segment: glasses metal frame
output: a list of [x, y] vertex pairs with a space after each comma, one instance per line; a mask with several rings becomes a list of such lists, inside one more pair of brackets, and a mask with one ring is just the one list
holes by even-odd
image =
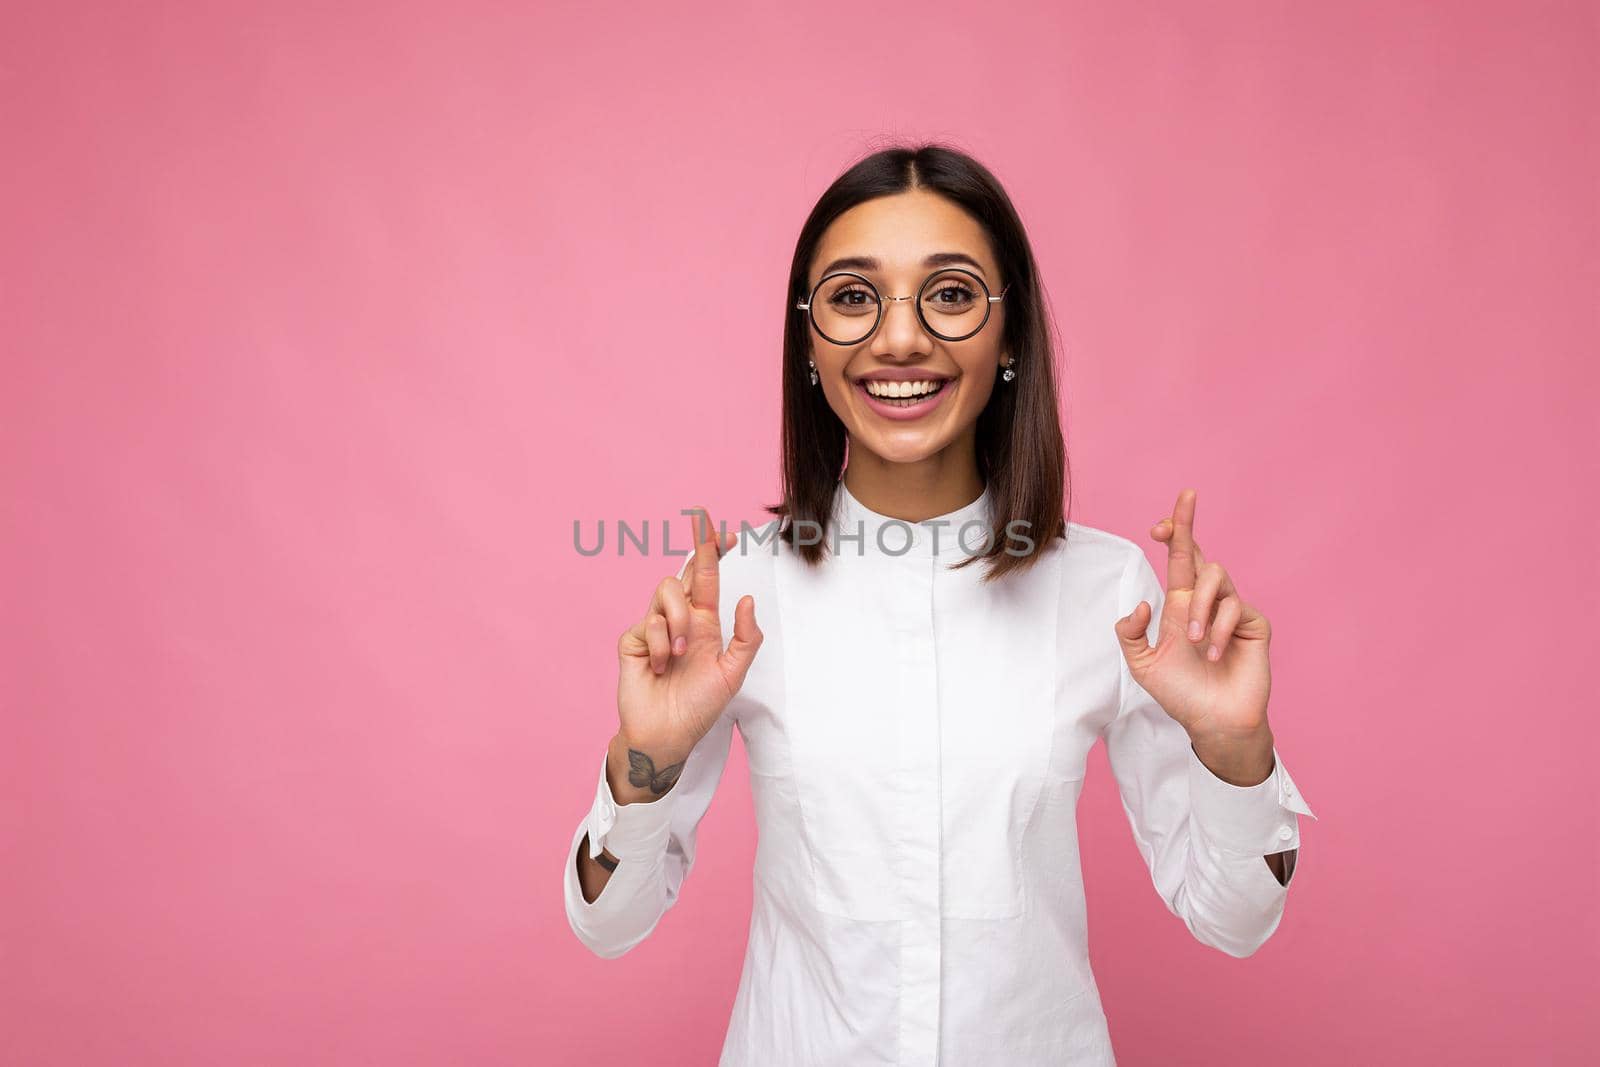
[[[807, 311], [807, 317], [814, 332], [825, 341], [840, 346], [851, 346], [863, 343], [872, 337], [882, 322], [886, 303], [915, 300], [915, 311], [920, 323], [932, 336], [947, 342], [958, 342], [971, 338], [981, 331], [988, 322], [995, 304], [1002, 301], [1010, 287], [1010, 283], [1003, 287], [999, 295], [987, 296], [983, 320], [971, 332], [958, 336], [948, 336], [933, 328], [925, 315], [921, 299], [929, 285], [934, 279], [950, 273], [962, 273], [973, 279], [984, 293], [990, 292], [987, 284], [975, 273], [964, 268], [948, 267], [931, 272], [913, 296], [884, 296], [870, 279], [854, 271], [835, 271], [819, 280], [806, 301], [796, 303], [795, 309]], [[867, 285], [877, 297], [877, 313], [874, 322], [862, 337], [853, 341], [838, 341], [823, 333], [812, 310], [817, 294], [827, 281], [842, 276], [857, 278]]]

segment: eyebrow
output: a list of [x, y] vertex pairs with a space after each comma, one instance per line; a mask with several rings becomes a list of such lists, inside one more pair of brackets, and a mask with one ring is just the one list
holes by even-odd
[[[879, 271], [882, 267], [881, 261], [873, 257], [851, 256], [835, 259], [822, 269], [820, 276], [824, 277], [838, 271]], [[973, 267], [980, 276], [984, 274], [984, 269], [977, 261], [967, 254], [958, 252], [942, 252], [929, 255], [923, 262], [923, 267], [934, 268], [961, 265]]]

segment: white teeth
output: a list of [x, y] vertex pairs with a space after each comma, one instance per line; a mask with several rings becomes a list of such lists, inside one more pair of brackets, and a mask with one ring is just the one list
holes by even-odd
[[879, 397], [890, 398], [905, 398], [925, 395], [936, 391], [944, 382], [932, 380], [904, 381], [888, 381], [866, 380], [864, 384], [869, 394]]

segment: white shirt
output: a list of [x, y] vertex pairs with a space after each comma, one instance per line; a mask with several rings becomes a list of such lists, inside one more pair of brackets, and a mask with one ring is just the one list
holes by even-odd
[[[675, 788], [654, 802], [617, 805], [601, 758], [594, 805], [575, 830], [565, 861], [565, 910], [575, 934], [597, 955], [614, 958], [641, 942], [676, 899], [694, 862], [696, 829], [721, 778], [735, 727], [747, 752], [758, 835], [748, 949], [719, 1064], [729, 1067], [1114, 1063], [1109, 1035], [1089, 963], [1075, 812], [1091, 745], [1104, 739], [1126, 813], [1158, 894], [1199, 940], [1234, 956], [1250, 955], [1278, 926], [1287, 894], [1261, 857], [1300, 847], [1297, 813], [1311, 815], [1280, 759], [1266, 782], [1248, 788], [1225, 784], [1198, 760], [1182, 728], [1131, 678], [1112, 625], [1143, 599], [1153, 604], [1153, 641], [1165, 593], [1143, 551], [1129, 539], [1071, 522], [1031, 568], [984, 587], [981, 562], [951, 570], [966, 555], [955, 538], [964, 523], [986, 517], [989, 494], [939, 519], [914, 525], [869, 511], [840, 483], [827, 544], [840, 550], [812, 569], [775, 536], [777, 521], [744, 533], [722, 559], [719, 605], [725, 639], [739, 598], [752, 593], [765, 638], [742, 688], [687, 760]], [[574, 864], [585, 832], [593, 856], [604, 846], [621, 862], [593, 904], [583, 900]], [[962, 543], [978, 551], [982, 532], [973, 525]]]

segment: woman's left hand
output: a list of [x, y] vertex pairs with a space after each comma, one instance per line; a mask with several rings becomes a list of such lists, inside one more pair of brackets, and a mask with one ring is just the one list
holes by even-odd
[[1168, 546], [1167, 586], [1156, 646], [1150, 646], [1146, 637], [1152, 607], [1144, 600], [1115, 626], [1131, 675], [1188, 733], [1199, 757], [1222, 778], [1250, 778], [1249, 784], [1263, 780], [1272, 769], [1272, 743], [1267, 721], [1270, 627], [1264, 615], [1242, 599], [1230, 575], [1221, 564], [1206, 559], [1194, 537], [1195, 490], [1181, 491], [1171, 516], [1156, 522], [1151, 535]]

